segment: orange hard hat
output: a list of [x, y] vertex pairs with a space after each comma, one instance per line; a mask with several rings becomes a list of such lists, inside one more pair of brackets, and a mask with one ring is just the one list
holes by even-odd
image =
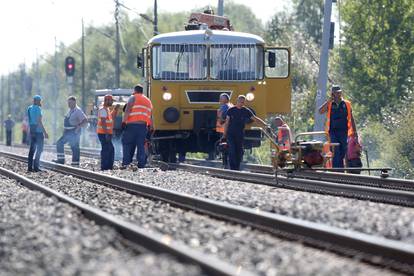
[[104, 96], [104, 100], [113, 100], [113, 99], [112, 95], [107, 94], [107, 95]]

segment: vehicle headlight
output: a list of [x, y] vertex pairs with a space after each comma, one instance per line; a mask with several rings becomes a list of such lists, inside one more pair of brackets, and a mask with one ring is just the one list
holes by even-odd
[[172, 99], [172, 94], [169, 92], [164, 92], [162, 96], [163, 100], [168, 101]]
[[165, 109], [163, 113], [164, 120], [168, 122], [169, 123], [174, 123], [178, 121], [180, 116], [180, 114], [177, 108], [173, 107], [168, 107], [170, 108]]
[[253, 101], [255, 97], [254, 94], [255, 93], [252, 93], [250, 92], [246, 94], [246, 99], [249, 101]]

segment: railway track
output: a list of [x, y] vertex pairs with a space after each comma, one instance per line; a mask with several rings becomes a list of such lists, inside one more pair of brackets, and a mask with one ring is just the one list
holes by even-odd
[[[42, 162], [43, 167], [62, 173], [103, 185], [122, 190], [145, 197], [154, 198], [182, 208], [189, 209], [221, 219], [248, 226], [289, 239], [298, 240], [313, 247], [322, 248], [350, 256], [358, 255], [365, 261], [393, 268], [400, 271], [414, 273], [414, 246], [409, 244], [384, 238], [372, 236], [355, 231], [345, 230], [329, 226], [266, 212], [259, 209], [254, 209], [188, 195], [119, 178], [76, 168], [43, 161]], [[26, 160], [25, 156], [2, 152], [0, 155], [22, 162]]]
[[[375, 187], [387, 189], [394, 189], [399, 190], [414, 191], [414, 181], [410, 180], [391, 178], [384, 178], [373, 176], [349, 174], [349, 173], [326, 172], [318, 171], [309, 171], [303, 170], [301, 171], [295, 171], [288, 175], [286, 172], [280, 172], [280, 175], [291, 178], [297, 178], [313, 180], [321, 180], [331, 182], [354, 185]], [[247, 163], [242, 165], [243, 170], [255, 173], [274, 175], [274, 171], [272, 166]], [[198, 159], [187, 159], [186, 163], [194, 165], [206, 166], [207, 167], [221, 168], [222, 166], [221, 162]]]
[[[193, 159], [189, 159], [187, 162], [194, 164], [182, 163], [169, 163], [167, 167], [163, 162], [154, 161], [153, 163], [161, 167], [172, 169], [179, 169], [225, 179], [283, 188], [331, 195], [372, 201], [403, 206], [414, 207], [414, 181], [395, 179], [385, 179], [378, 177], [373, 177], [340, 173], [314, 172], [301, 171], [293, 173], [293, 176], [279, 175], [275, 178], [274, 174], [270, 173], [272, 167], [252, 164], [245, 164], [245, 168], [251, 171], [233, 171], [217, 168], [221, 164], [218, 162]], [[83, 157], [94, 158], [99, 157], [99, 150], [89, 149], [82, 149], [81, 153]], [[49, 145], [46, 150], [55, 149]], [[401, 190], [396, 188], [403, 186]], [[70, 154], [70, 149], [66, 152]], [[256, 172], [261, 170], [261, 174]]]
[[41, 192], [48, 196], [54, 196], [60, 201], [64, 202], [82, 211], [83, 215], [87, 218], [94, 221], [100, 225], [107, 225], [117, 230], [126, 239], [147, 249], [152, 252], [168, 254], [185, 263], [199, 266], [203, 271], [209, 275], [253, 275], [252, 273], [233, 266], [222, 261], [212, 256], [203, 254], [177, 242], [172, 240], [169, 236], [152, 233], [131, 223], [119, 219], [112, 215], [90, 206], [75, 199], [53, 190], [41, 184], [35, 182], [23, 176], [6, 169], [0, 167], [0, 174], [6, 177], [16, 180], [27, 188]]

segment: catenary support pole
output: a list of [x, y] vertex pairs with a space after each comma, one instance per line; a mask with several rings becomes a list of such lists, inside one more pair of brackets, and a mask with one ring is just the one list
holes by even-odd
[[320, 63], [318, 81], [318, 89], [316, 94], [315, 107], [315, 117], [314, 131], [322, 131], [324, 128], [325, 115], [319, 113], [319, 108], [326, 100], [326, 90], [328, 78], [328, 70], [329, 48], [329, 41], [331, 21], [332, 0], [325, 0], [324, 9], [324, 17], [322, 39], [322, 44], [320, 58]]

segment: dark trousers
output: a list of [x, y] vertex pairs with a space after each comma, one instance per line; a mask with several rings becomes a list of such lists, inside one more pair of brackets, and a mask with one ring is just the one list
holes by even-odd
[[12, 131], [10, 130], [6, 130], [6, 144], [7, 146], [11, 146], [12, 140]]
[[22, 144], [29, 144], [28, 139], [28, 135], [27, 131], [22, 131]]
[[[28, 169], [31, 170], [39, 170], [40, 164], [40, 160], [41, 154], [43, 150], [44, 141], [44, 137], [43, 133], [31, 133], [30, 137], [31, 139], [30, 148], [28, 158]], [[35, 156], [34, 160], [33, 161], [34, 154]]]
[[57, 157], [58, 161], [64, 163], [65, 159], [64, 148], [64, 144], [69, 143], [70, 146], [72, 151], [72, 164], [75, 165], [79, 165], [80, 157], [80, 133], [81, 132], [77, 133], [73, 130], [69, 131], [64, 131], [64, 133], [62, 137], [58, 140], [56, 144], [57, 152]]
[[106, 134], [98, 134], [98, 137], [101, 144], [101, 170], [111, 170], [113, 169], [114, 159], [114, 147], [112, 141], [113, 140], [108, 140], [105, 138]]
[[240, 170], [240, 164], [243, 159], [243, 149], [244, 135], [242, 134], [232, 134], [228, 133], [227, 140], [227, 141], [229, 148], [228, 156], [229, 160], [230, 169], [233, 170]]
[[123, 160], [122, 165], [128, 165], [132, 163], [134, 154], [137, 148], [137, 155], [138, 167], [141, 168], [145, 167], [146, 163], [146, 157], [145, 148], [144, 144], [147, 133], [147, 126], [144, 124], [128, 124], [124, 132], [122, 137], [123, 153]]
[[330, 138], [332, 143], [339, 143], [339, 145], [334, 147], [333, 168], [343, 168], [344, 166], [344, 158], [346, 154], [347, 150], [347, 132], [341, 131], [334, 131], [330, 132]]
[[[347, 164], [349, 168], [361, 168], [363, 165], [361, 159], [362, 158], [355, 158], [357, 159], [352, 159], [347, 161]], [[350, 171], [350, 173], [357, 174], [361, 174], [361, 170], [353, 170], [355, 171]]]

